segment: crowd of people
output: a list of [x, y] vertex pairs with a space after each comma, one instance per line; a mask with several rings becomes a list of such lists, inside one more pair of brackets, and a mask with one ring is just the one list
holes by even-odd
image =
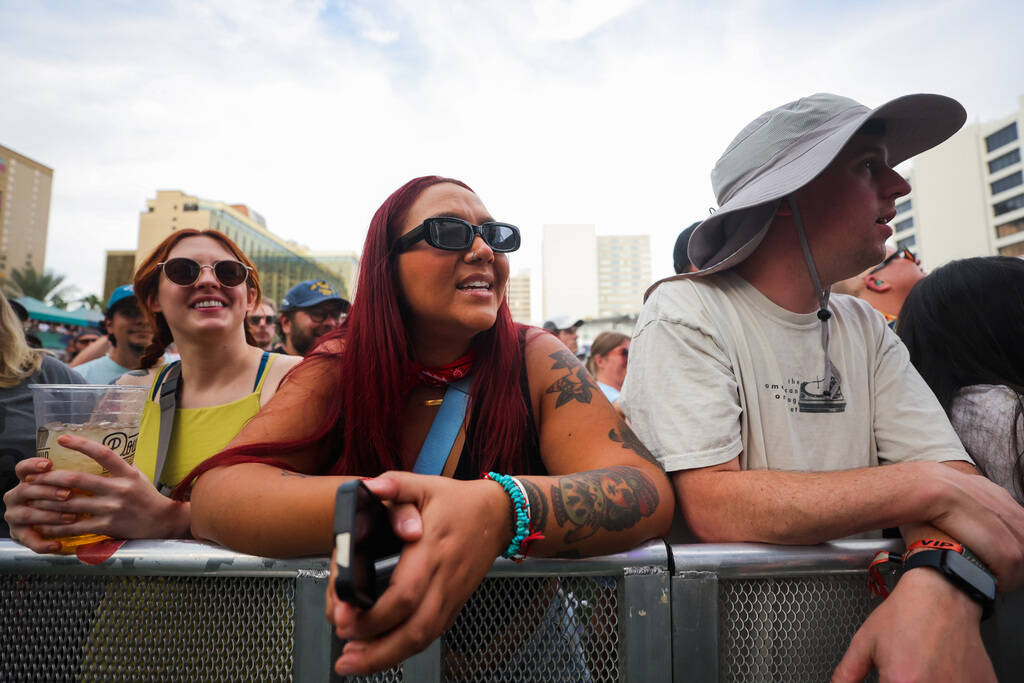
[[[449, 626], [498, 556], [583, 556], [621, 551], [667, 534], [677, 515], [689, 541], [810, 544], [898, 528], [908, 552], [887, 560], [905, 571], [854, 638], [833, 680], [861, 680], [874, 666], [893, 679], [995, 680], [978, 625], [991, 603], [946, 554], [960, 554], [1005, 592], [1024, 584], [1024, 262], [1004, 257], [964, 259], [925, 275], [912, 252], [887, 246], [896, 200], [911, 190], [893, 166], [944, 141], [961, 127], [967, 115], [957, 101], [938, 95], [906, 95], [873, 110], [839, 95], [818, 94], [769, 110], [747, 125], [727, 148], [710, 175], [720, 209], [682, 234], [674, 254], [675, 275], [651, 285], [633, 334], [603, 333], [592, 342], [586, 367], [576, 355], [579, 321], [563, 315], [540, 329], [513, 323], [505, 297], [509, 253], [520, 247], [520, 230], [493, 218], [480, 198], [462, 181], [435, 176], [412, 179], [389, 196], [370, 220], [355, 299], [349, 304], [325, 281], [299, 283], [278, 305], [263, 298], [257, 270], [233, 241], [217, 231], [176, 230], [140, 264], [132, 287], [112, 295], [105, 320], [108, 350], [76, 368], [89, 382], [135, 384], [149, 388], [134, 468], [97, 443], [65, 435], [61, 444], [89, 455], [110, 470], [109, 477], [51, 470], [49, 461], [32, 456], [31, 410], [23, 408], [26, 383], [75, 381], [75, 371], [26, 346], [22, 328], [7, 303], [0, 301], [0, 406], [22, 405], [14, 427], [0, 425], [5, 447], [17, 428], [23, 444], [6, 456], [5, 516], [12, 538], [38, 552], [55, 552], [51, 537], [92, 532], [120, 538], [200, 537], [251, 554], [279, 557], [329, 554], [336, 488], [357, 478], [389, 505], [394, 532], [406, 543], [390, 585], [373, 608], [357, 609], [327, 592], [327, 616], [346, 645], [334, 668], [341, 675], [381, 670], [427, 646]], [[440, 405], [460, 405], [450, 437], [434, 440]]]

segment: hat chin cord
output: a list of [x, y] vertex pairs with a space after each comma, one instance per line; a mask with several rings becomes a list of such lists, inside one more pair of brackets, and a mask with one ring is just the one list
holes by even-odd
[[830, 359], [829, 350], [830, 335], [828, 321], [833, 316], [828, 307], [830, 295], [830, 288], [822, 287], [819, 275], [810, 250], [803, 223], [794, 195], [789, 195], [785, 198], [791, 208], [794, 221], [804, 256], [815, 290], [819, 305], [817, 316], [820, 322], [821, 332], [821, 342], [824, 353], [825, 361], [823, 388], [823, 394], [831, 399], [835, 399], [841, 388], [841, 377], [838, 371]]

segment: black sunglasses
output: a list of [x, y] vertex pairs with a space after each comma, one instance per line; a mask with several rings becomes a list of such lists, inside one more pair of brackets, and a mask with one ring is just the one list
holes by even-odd
[[251, 268], [238, 261], [232, 260], [217, 261], [212, 265], [201, 265], [196, 261], [190, 258], [178, 257], [158, 264], [169, 281], [180, 286], [190, 286], [196, 283], [201, 275], [203, 269], [210, 268], [221, 285], [227, 287], [235, 287], [246, 281]]
[[452, 217], [427, 218], [422, 224], [399, 238], [395, 244], [395, 253], [402, 253], [422, 239], [435, 248], [452, 251], [463, 251], [470, 248], [478, 234], [493, 251], [504, 253], [517, 250], [521, 243], [520, 231], [517, 227], [506, 223], [488, 222], [478, 226], [461, 219]]
[[897, 250], [886, 258], [877, 266], [870, 271], [869, 274], [874, 274], [880, 271], [889, 265], [893, 261], [899, 259], [904, 259], [916, 264], [917, 262], [917, 256], [907, 248], [903, 248]]
[[262, 316], [257, 315], [255, 316], [248, 316], [248, 322], [254, 326], [258, 326], [261, 322], [270, 325], [274, 324], [276, 321], [276, 316], [272, 315], [268, 315]]

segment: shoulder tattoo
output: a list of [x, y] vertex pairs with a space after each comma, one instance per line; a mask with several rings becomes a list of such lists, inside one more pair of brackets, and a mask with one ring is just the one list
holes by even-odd
[[552, 370], [564, 370], [565, 374], [554, 382], [547, 388], [545, 393], [558, 395], [555, 407], [558, 408], [572, 401], [588, 404], [590, 403], [597, 388], [585, 368], [575, 356], [567, 350], [563, 349], [548, 356], [556, 361], [552, 366]]

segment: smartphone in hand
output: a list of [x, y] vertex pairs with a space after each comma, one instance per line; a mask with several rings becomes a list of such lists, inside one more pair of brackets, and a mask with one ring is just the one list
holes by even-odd
[[387, 507], [359, 480], [344, 483], [337, 489], [334, 520], [336, 576], [334, 588], [339, 599], [364, 609], [371, 608], [389, 584], [391, 574], [404, 544], [392, 530]]

